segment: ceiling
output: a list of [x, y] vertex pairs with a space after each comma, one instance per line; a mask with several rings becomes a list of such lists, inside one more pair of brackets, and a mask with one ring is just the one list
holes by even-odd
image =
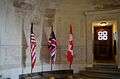
[[[17, 0], [13, 0], [13, 5], [18, 8], [26, 10], [31, 10], [35, 8], [37, 5], [39, 9], [40, 8], [42, 7], [43, 8], [48, 7], [55, 8], [59, 7], [57, 6], [60, 5], [64, 3], [66, 1], [69, 3], [69, 0]], [[94, 8], [95, 9], [99, 10], [100, 9], [116, 9], [120, 8], [120, 0], [86, 0], [86, 1], [87, 2], [89, 2]], [[81, 2], [78, 0], [73, 0], [73, 2], [77, 1], [76, 2], [78, 1]], [[85, 3], [83, 3], [87, 5], [89, 3]], [[85, 0], [83, 0], [84, 2]]]

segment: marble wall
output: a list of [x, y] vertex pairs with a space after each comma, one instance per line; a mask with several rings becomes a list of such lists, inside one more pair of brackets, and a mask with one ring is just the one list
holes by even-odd
[[[16, 75], [15, 75], [18, 71], [19, 74], [21, 71], [20, 66], [21, 68], [21, 63], [20, 65], [21, 59], [21, 24], [20, 17], [15, 14], [14, 9], [10, 0], [1, 0], [0, 3], [0, 29], [1, 27], [0, 32], [0, 61], [1, 59], [0, 66], [0, 72], [1, 72], [0, 74], [4, 77], [9, 77], [11, 74], [13, 78], [15, 76], [13, 75], [18, 76]], [[13, 71], [15, 72], [12, 72]]]

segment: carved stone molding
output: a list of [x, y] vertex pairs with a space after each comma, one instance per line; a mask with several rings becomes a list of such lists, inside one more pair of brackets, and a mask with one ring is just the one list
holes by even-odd
[[120, 0], [92, 0], [92, 3], [95, 9], [98, 10], [111, 9], [116, 9], [120, 8]]

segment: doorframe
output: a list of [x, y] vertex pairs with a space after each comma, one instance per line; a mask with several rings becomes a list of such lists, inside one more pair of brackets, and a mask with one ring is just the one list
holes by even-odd
[[[117, 22], [116, 21], [105, 21], [103, 20], [103, 21], [94, 21], [94, 22], [92, 22], [92, 44], [93, 44], [93, 48], [92, 51], [94, 51], [94, 27], [100, 27], [100, 26], [102, 27], [102, 26], [109, 26], [112, 25], [113, 28], [112, 28], [113, 39], [112, 39], [112, 43], [114, 43], [114, 40], [116, 40], [117, 41], [117, 37], [114, 36], [118, 36], [116, 34], [117, 33]], [[96, 63], [95, 59], [94, 59], [94, 52], [93, 52], [93, 63]], [[116, 60], [116, 55], [115, 56], [114, 58], [115, 61], [113, 62], [114, 64], [118, 63], [116, 62], [117, 60]], [[102, 23], [105, 23], [102, 25]], [[117, 54], [117, 51], [116, 51], [116, 54]], [[117, 50], [117, 48], [116, 49]], [[116, 44], [117, 45], [117, 44]], [[117, 46], [116, 47], [117, 47]]]

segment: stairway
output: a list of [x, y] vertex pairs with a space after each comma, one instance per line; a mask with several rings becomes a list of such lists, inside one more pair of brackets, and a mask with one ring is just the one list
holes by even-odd
[[118, 66], [113, 64], [96, 64], [94, 65], [92, 66], [94, 67], [86, 67], [86, 70], [82, 71], [79, 72], [80, 77], [82, 77], [84, 79], [120, 79], [120, 69], [118, 69]]

